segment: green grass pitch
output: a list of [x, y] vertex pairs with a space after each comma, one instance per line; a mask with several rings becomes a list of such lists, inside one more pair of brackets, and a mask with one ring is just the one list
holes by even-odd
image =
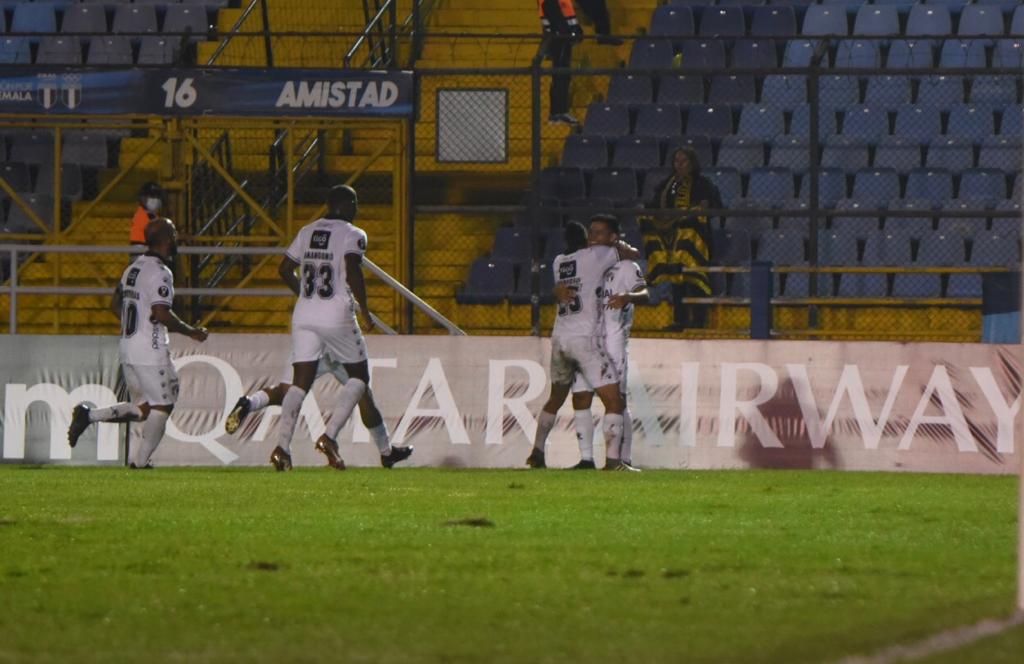
[[[415, 469], [298, 470], [282, 475], [267, 469], [164, 469], [135, 473], [119, 469], [0, 466], [0, 661], [105, 662], [820, 662], [880, 649], [1013, 611], [1016, 577], [1017, 478], [969, 476], [781, 471], [714, 472], [650, 471], [640, 474], [590, 472]], [[940, 662], [1018, 662], [1024, 643], [1021, 628], [935, 659]]]

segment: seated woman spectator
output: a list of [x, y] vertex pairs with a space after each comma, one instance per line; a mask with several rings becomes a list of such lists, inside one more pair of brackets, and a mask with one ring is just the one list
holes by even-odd
[[685, 305], [681, 299], [689, 297], [707, 297], [711, 295], [710, 279], [707, 273], [682, 273], [681, 268], [707, 267], [710, 261], [711, 230], [708, 216], [697, 213], [703, 209], [722, 209], [721, 196], [716, 186], [707, 178], [701, 175], [698, 157], [694, 149], [683, 147], [676, 150], [673, 157], [674, 173], [656, 187], [654, 200], [648, 202], [649, 208], [682, 210], [681, 214], [657, 215], [644, 219], [641, 225], [648, 263], [647, 283], [662, 292], [669, 290], [673, 304], [674, 322], [668, 329], [675, 331], [705, 326], [707, 315], [706, 305]]

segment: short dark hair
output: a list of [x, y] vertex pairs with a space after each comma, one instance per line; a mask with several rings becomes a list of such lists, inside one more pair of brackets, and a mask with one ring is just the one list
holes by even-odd
[[174, 227], [172, 221], [165, 217], [157, 217], [149, 221], [144, 231], [146, 243], [151, 248], [158, 246], [164, 242], [171, 239]]
[[588, 233], [585, 227], [581, 223], [574, 221], [570, 221], [566, 223], [564, 230], [564, 237], [567, 253], [572, 253], [588, 246]]
[[144, 183], [140, 189], [139, 196], [142, 197], [147, 197], [151, 196], [156, 197], [163, 197], [163, 189], [157, 182], [149, 181]]
[[604, 213], [591, 215], [590, 222], [592, 223], [597, 222], [604, 223], [608, 228], [610, 232], [618, 235], [621, 234], [619, 218], [615, 215]]
[[329, 190], [327, 200], [327, 206], [330, 211], [337, 211], [347, 206], [353, 206], [357, 204], [357, 195], [354, 189], [347, 185], [335, 185]]

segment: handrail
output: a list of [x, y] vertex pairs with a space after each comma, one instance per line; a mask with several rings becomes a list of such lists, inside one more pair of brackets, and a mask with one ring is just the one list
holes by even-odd
[[207, 66], [214, 65], [216, 61], [225, 49], [231, 40], [240, 33], [240, 29], [248, 18], [256, 8], [258, 4], [263, 4], [264, 20], [264, 28], [263, 33], [267, 38], [268, 56], [268, 66], [273, 66], [269, 46], [269, 29], [266, 22], [267, 14], [265, 0], [251, 0], [250, 4], [246, 8], [212, 54], [205, 64]]
[[[58, 294], [103, 295], [111, 293], [110, 288], [58, 286], [19, 286], [17, 282], [17, 253], [94, 254], [109, 254], [113, 253], [136, 254], [142, 253], [144, 249], [140, 247], [112, 246], [13, 244], [0, 244], [0, 252], [11, 255], [11, 279], [7, 285], [0, 284], [0, 294], [10, 295], [10, 312], [9, 334], [17, 334], [17, 299], [19, 294]], [[452, 336], [465, 336], [465, 332], [372, 261], [364, 257], [363, 262], [368, 271], [412, 303], [415, 307], [447, 330]], [[175, 293], [185, 296], [292, 296], [291, 291], [286, 289], [229, 288], [180, 288]], [[179, 255], [197, 255], [212, 254], [263, 256], [283, 255], [284, 247], [179, 247]], [[395, 330], [371, 313], [371, 317], [377, 327], [389, 334], [396, 334]]]
[[[376, 24], [382, 21], [385, 11], [393, 12], [395, 8], [395, 0], [387, 0], [381, 7], [377, 13], [365, 26], [359, 37], [343, 58], [343, 68], [350, 68], [351, 61], [358, 49], [369, 37]], [[393, 53], [394, 43], [393, 38], [391, 46]]]

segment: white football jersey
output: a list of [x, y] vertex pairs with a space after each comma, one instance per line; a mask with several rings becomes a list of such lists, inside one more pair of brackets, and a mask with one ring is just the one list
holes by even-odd
[[634, 305], [630, 302], [620, 309], [607, 308], [610, 295], [628, 294], [641, 291], [647, 286], [641, 267], [631, 260], [620, 260], [605, 273], [602, 303], [604, 307], [604, 324], [607, 337], [628, 337], [634, 318]]
[[287, 256], [300, 265], [300, 292], [293, 311], [292, 325], [344, 326], [357, 327], [356, 304], [346, 280], [345, 255], [352, 254], [365, 255], [367, 243], [367, 234], [346, 220], [320, 219], [301, 229], [286, 252]]
[[558, 255], [553, 262], [554, 280], [576, 291], [576, 297], [569, 304], [558, 304], [558, 310], [552, 334], [553, 337], [587, 336], [602, 335], [603, 305], [601, 300], [604, 284], [604, 273], [618, 261], [618, 253], [615, 248], [601, 245], [593, 245], [569, 254]]
[[137, 257], [124, 271], [120, 283], [122, 294], [121, 325], [121, 337], [119, 343], [120, 360], [125, 364], [155, 366], [167, 364], [170, 360], [168, 344], [168, 332], [165, 325], [152, 321], [152, 307], [157, 304], [172, 305], [174, 290], [172, 273], [161, 257], [150, 252]]

